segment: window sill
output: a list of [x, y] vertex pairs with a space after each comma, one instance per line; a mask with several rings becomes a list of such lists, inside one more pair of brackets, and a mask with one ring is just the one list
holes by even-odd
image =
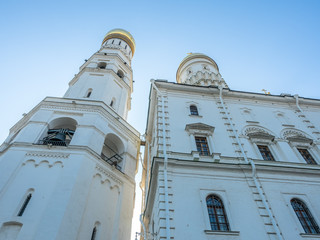
[[313, 239], [316, 238], [320, 238], [320, 234], [314, 234], [300, 233], [300, 236], [304, 238], [309, 238]]
[[221, 235], [230, 236], [228, 235], [233, 236], [238, 236], [240, 235], [240, 231], [218, 231], [208, 230], [204, 230], [205, 233], [209, 235]]
[[201, 118], [204, 116], [198, 115], [193, 115], [189, 114], [190, 117]]

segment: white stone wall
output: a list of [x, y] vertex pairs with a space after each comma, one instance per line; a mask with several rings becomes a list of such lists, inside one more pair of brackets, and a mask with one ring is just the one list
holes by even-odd
[[[290, 203], [291, 198], [298, 198], [306, 203], [319, 226], [319, 203], [320, 177], [319, 173], [320, 155], [319, 149], [320, 109], [319, 101], [300, 98], [299, 102], [303, 112], [299, 111], [294, 96], [287, 97], [237, 92], [226, 89], [222, 91], [226, 112], [221, 105], [218, 88], [195, 87], [163, 82], [156, 82], [156, 86], [164, 95], [168, 168], [168, 190], [170, 218], [170, 231], [172, 239], [278, 239], [275, 231], [252, 177], [252, 167], [244, 162], [243, 155], [227, 117], [229, 115], [248, 159], [255, 162], [258, 181], [283, 238], [284, 239], [317, 239], [305, 233]], [[157, 109], [149, 111], [147, 131], [147, 139], [156, 139], [151, 142], [151, 156], [145, 155], [144, 163], [147, 167], [147, 160], [152, 162], [149, 173], [144, 172], [145, 187], [149, 185], [144, 220], [149, 233], [155, 232], [157, 236], [153, 239], [166, 239], [166, 220], [163, 214], [165, 210], [163, 170], [162, 115], [161, 98], [157, 98], [156, 90], [151, 90], [150, 109]], [[223, 202], [230, 225], [230, 232], [211, 231], [206, 204], [206, 197], [211, 194], [219, 196]], [[211, 156], [198, 156], [194, 139], [197, 134], [207, 137]], [[276, 161], [264, 161], [256, 144], [268, 145]], [[314, 158], [318, 165], [308, 165], [295, 147], [307, 148]], [[201, 130], [193, 132], [185, 130], [187, 125], [199, 123], [214, 127], [211, 137], [209, 131]], [[269, 134], [265, 139], [254, 138], [247, 132], [259, 130]], [[190, 115], [189, 105], [196, 105], [200, 116]], [[289, 140], [288, 136], [294, 133], [304, 137], [299, 140]], [[151, 176], [148, 184], [147, 174]]]

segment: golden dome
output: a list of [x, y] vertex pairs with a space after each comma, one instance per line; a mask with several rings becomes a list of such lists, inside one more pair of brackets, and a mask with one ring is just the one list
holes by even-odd
[[127, 43], [130, 47], [132, 51], [132, 56], [134, 55], [135, 49], [135, 42], [133, 37], [130, 33], [125, 30], [121, 29], [114, 29], [110, 31], [109, 31], [104, 38], [102, 42], [102, 46], [108, 39], [114, 38], [118, 38], [121, 39]]
[[200, 58], [208, 60], [215, 66], [218, 71], [219, 71], [218, 65], [216, 63], [213, 59], [204, 54], [200, 53], [189, 53], [181, 62], [178, 68], [176, 75], [176, 79], [179, 84], [179, 79], [181, 70], [184, 64], [189, 61], [196, 58]]

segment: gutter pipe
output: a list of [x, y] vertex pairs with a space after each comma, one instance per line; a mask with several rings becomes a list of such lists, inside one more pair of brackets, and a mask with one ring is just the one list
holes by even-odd
[[225, 112], [229, 123], [235, 136], [237, 142], [240, 149], [241, 153], [244, 157], [245, 163], [250, 164], [252, 168], [252, 177], [259, 194], [262, 200], [264, 206], [270, 218], [275, 231], [278, 239], [283, 240], [283, 238], [272, 214], [271, 210], [270, 210], [265, 197], [261, 189], [263, 188], [261, 186], [257, 179], [256, 172], [256, 168], [254, 163], [252, 160], [248, 160], [244, 150], [237, 133], [234, 127], [228, 112], [227, 111], [225, 107], [224, 102], [222, 96], [223, 87], [219, 85], [219, 95], [220, 101], [224, 111]]

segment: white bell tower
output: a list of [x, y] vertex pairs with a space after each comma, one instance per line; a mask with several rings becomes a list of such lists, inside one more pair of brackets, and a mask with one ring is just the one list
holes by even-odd
[[69, 83], [69, 89], [64, 96], [66, 98], [86, 99], [91, 100], [102, 101], [109, 106], [122, 117], [126, 119], [128, 110], [130, 110], [130, 105], [133, 79], [131, 66], [131, 62], [135, 49], [135, 42], [130, 33], [121, 29], [115, 29], [108, 32], [103, 41], [100, 50], [91, 56], [80, 68], [79, 72]]
[[140, 137], [138, 132], [126, 122], [127, 114], [130, 109], [132, 86], [132, 75], [131, 62], [135, 49], [135, 42], [130, 33], [121, 29], [114, 29], [107, 33], [98, 52], [94, 53], [80, 68], [79, 73], [70, 81], [68, 89], [63, 98], [48, 97], [43, 100], [10, 129], [9, 135], [0, 148], [0, 239], [28, 240], [99, 239], [128, 240], [130, 236], [134, 199], [135, 183], [134, 179], [137, 168], [137, 156], [139, 151]]

